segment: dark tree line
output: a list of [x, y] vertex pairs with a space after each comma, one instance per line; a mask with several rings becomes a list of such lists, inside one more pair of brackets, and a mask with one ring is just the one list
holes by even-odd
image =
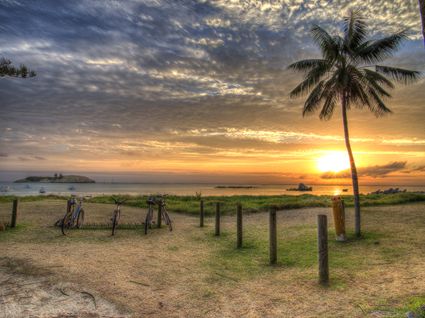
[[26, 65], [22, 64], [18, 67], [13, 66], [11, 61], [8, 59], [2, 57], [1, 59], [0, 57], [0, 77], [18, 77], [22, 78], [35, 77], [36, 75], [35, 71], [29, 69]]

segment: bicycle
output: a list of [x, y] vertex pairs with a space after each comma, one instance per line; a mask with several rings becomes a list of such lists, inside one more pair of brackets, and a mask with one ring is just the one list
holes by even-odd
[[159, 209], [158, 213], [162, 214], [161, 215], [162, 220], [164, 220], [166, 225], [168, 225], [169, 230], [172, 231], [172, 222], [167, 211], [165, 199], [164, 200], [165, 195], [157, 197], [150, 196], [146, 202], [147, 202], [148, 206], [148, 212], [146, 216], [144, 227], [145, 232], [145, 236], [147, 234], [148, 228], [152, 228], [152, 226], [154, 223], [153, 219], [154, 211], [154, 205], [158, 205]]
[[114, 236], [116, 229], [118, 225], [119, 220], [121, 211], [120, 210], [121, 205], [127, 200], [119, 200], [113, 197], [112, 198], [116, 205], [115, 209], [114, 210], [113, 215], [111, 219], [112, 223], [112, 236]]
[[78, 199], [78, 204], [74, 195], [67, 202], [67, 210], [63, 218], [60, 223], [62, 235], [67, 235], [66, 233], [69, 229], [74, 228], [82, 228], [84, 221], [85, 213], [83, 207], [82, 208], [83, 199], [82, 197]]

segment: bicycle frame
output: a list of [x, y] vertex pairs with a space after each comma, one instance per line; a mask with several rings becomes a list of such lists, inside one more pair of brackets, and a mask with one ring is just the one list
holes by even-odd
[[79, 215], [82, 208], [82, 198], [79, 199], [77, 203], [74, 197], [70, 203], [70, 211], [69, 211], [71, 215], [70, 220], [72, 223], [70, 224], [72, 224], [77, 220]]
[[115, 198], [113, 198], [114, 201], [116, 205], [111, 219], [112, 223], [112, 236], [114, 236], [116, 228], [117, 228], [121, 212], [120, 210], [121, 206], [125, 201], [126, 200], [121, 201]]
[[154, 224], [153, 218], [154, 212], [154, 207], [156, 204], [159, 208], [160, 207], [158, 211], [160, 214], [159, 218], [162, 218], [168, 226], [171, 232], [172, 230], [172, 222], [170, 218], [166, 209], [166, 204], [164, 199], [162, 196], [159, 198], [151, 196], [150, 196], [147, 201], [148, 207], [148, 212], [146, 216], [144, 229], [145, 227], [145, 234], [147, 234], [148, 228], [152, 228], [152, 224]]
[[65, 215], [62, 220], [61, 225], [61, 230], [63, 235], [66, 235], [65, 230], [65, 229], [69, 229], [75, 227], [79, 228], [79, 227], [83, 224], [79, 221], [84, 222], [84, 211], [82, 206], [83, 200], [83, 198], [79, 198], [77, 204], [77, 199], [73, 196], [68, 200], [67, 205], [67, 210]]

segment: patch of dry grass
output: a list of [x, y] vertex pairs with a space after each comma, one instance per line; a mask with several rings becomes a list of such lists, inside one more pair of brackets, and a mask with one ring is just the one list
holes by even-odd
[[[109, 230], [76, 230], [68, 237], [61, 237], [59, 229], [50, 226], [64, 213], [65, 203], [60, 201], [21, 202], [19, 228], [0, 233], [0, 244], [3, 255], [13, 259], [24, 259], [37, 267], [48, 268], [57, 279], [91, 288], [107, 299], [131, 311], [135, 316], [172, 317], [186, 316], [195, 317], [372, 317], [383, 317], [394, 314], [394, 308], [402, 308], [412, 297], [425, 295], [425, 272], [422, 267], [425, 262], [425, 205], [421, 203], [408, 205], [364, 208], [363, 219], [365, 237], [361, 240], [353, 240], [343, 244], [335, 242], [330, 231], [330, 260], [331, 288], [323, 288], [317, 285], [316, 214], [330, 212], [328, 208], [319, 208], [282, 211], [278, 213], [279, 265], [274, 267], [268, 266], [268, 215], [264, 213], [244, 215], [244, 249], [235, 249], [235, 216], [222, 217], [223, 235], [219, 238], [213, 236], [213, 219], [206, 218], [206, 228], [198, 228], [198, 218], [171, 213], [175, 226], [175, 231], [153, 229], [146, 237], [141, 229], [133, 230], [119, 229], [115, 237], [111, 237]], [[107, 222], [112, 214], [113, 205], [89, 203], [85, 205], [87, 223]], [[143, 220], [146, 209], [123, 207], [122, 222], [135, 223]], [[353, 228], [352, 210], [348, 209], [347, 227]], [[0, 217], [8, 208], [8, 204], [0, 204]]]

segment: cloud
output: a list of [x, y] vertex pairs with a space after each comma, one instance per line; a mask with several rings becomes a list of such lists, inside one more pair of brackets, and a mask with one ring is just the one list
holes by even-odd
[[411, 168], [407, 170], [403, 171], [403, 173], [410, 174], [408, 173], [417, 172], [425, 172], [425, 165], [421, 165], [419, 166], [414, 166]]
[[23, 162], [30, 161], [41, 161], [48, 160], [44, 157], [40, 156], [18, 156], [18, 160]]
[[[384, 165], [379, 165], [364, 167], [357, 168], [357, 173], [359, 177], [366, 177], [381, 178], [385, 177], [394, 172], [399, 172], [403, 171], [406, 167], [407, 162], [394, 162]], [[336, 179], [351, 178], [351, 171], [349, 169], [335, 173], [331, 172], [326, 172], [321, 175], [321, 179]]]
[[425, 139], [422, 139], [414, 138], [412, 139], [395, 139], [383, 140], [383, 143], [386, 144], [405, 145], [425, 145]]
[[[291, 0], [267, 2], [261, 1], [168, 1], [162, 0], [126, 1], [52, 0], [40, 2], [17, 0], [0, 2], [0, 38], [1, 54], [18, 64], [25, 63], [38, 72], [37, 77], [25, 81], [3, 79], [0, 88], [2, 99], [0, 111], [0, 126], [5, 127], [0, 134], [0, 148], [12, 158], [22, 157], [32, 166], [44, 164], [27, 154], [41, 154], [45, 159], [70, 157], [84, 160], [103, 156], [121, 158], [141, 156], [153, 161], [167, 150], [174, 158], [184, 158], [188, 154], [208, 160], [214, 155], [238, 157], [243, 152], [271, 157], [318, 150], [326, 145], [334, 147], [343, 143], [340, 122], [321, 123], [315, 118], [301, 118], [302, 100], [289, 100], [288, 93], [299, 81], [299, 77], [285, 70], [288, 64], [298, 59], [317, 57], [320, 51], [313, 46], [309, 30], [315, 22], [333, 30], [338, 30], [340, 18], [349, 7], [362, 7], [369, 20], [372, 36], [383, 35], [409, 26], [412, 36], [398, 55], [388, 61], [404, 67], [423, 68], [425, 53], [420, 39], [420, 21], [415, 1], [401, 1], [389, 6], [387, 1], [306, 1]], [[422, 156], [425, 137], [423, 127], [425, 90], [422, 82], [410, 88], [398, 89], [390, 106], [394, 106], [396, 119], [386, 118], [380, 122], [364, 114], [350, 113], [351, 136], [354, 145], [360, 144], [367, 149], [378, 144], [391, 149], [403, 146], [403, 152], [415, 151]], [[394, 123], [399, 126], [404, 135], [394, 136]]]

